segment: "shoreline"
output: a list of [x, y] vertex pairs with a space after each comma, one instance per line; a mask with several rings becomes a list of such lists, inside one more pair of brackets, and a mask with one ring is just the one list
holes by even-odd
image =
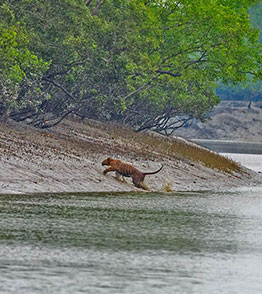
[[189, 140], [200, 145], [216, 152], [223, 153], [227, 153], [248, 154], [253, 154], [262, 155], [262, 143], [260, 142], [251, 142], [227, 140], [221, 140], [201, 139], [191, 139]]
[[[67, 120], [55, 128], [44, 130], [35, 129], [22, 124], [12, 122], [0, 123], [0, 194], [68, 193], [125, 192], [146, 192], [132, 185], [130, 178], [126, 178], [127, 184], [115, 179], [114, 173], [103, 175], [104, 167], [100, 164], [104, 158], [111, 156], [131, 163], [141, 171], [153, 171], [159, 168], [160, 163], [164, 165], [163, 170], [157, 174], [145, 177], [145, 182], [150, 188], [151, 192], [188, 192], [196, 191], [201, 192], [205, 191], [222, 192], [241, 187], [253, 187], [262, 185], [262, 175], [243, 167], [241, 173], [234, 172], [230, 174], [209, 168], [200, 163], [171, 154], [167, 155], [160, 152], [149, 143], [137, 141], [132, 133], [132, 138], [128, 140], [121, 135], [121, 131], [117, 128], [112, 131], [104, 130], [103, 123], [89, 121]], [[176, 140], [183, 140], [187, 144], [194, 144], [178, 138]]]

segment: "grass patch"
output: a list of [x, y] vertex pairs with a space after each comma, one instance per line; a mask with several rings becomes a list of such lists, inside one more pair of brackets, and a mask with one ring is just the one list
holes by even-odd
[[162, 157], [179, 160], [188, 160], [192, 164], [195, 162], [199, 162], [203, 164], [207, 167], [229, 173], [236, 172], [241, 172], [241, 167], [235, 162], [216, 153], [192, 143], [182, 140], [159, 135], [152, 132], [148, 133], [135, 133], [132, 129], [125, 126], [110, 123], [104, 124], [99, 124], [99, 128], [104, 130], [108, 136], [122, 142], [121, 143], [126, 146], [126, 153], [133, 151], [140, 154], [141, 158], [146, 159], [155, 157], [159, 158], [159, 152]]

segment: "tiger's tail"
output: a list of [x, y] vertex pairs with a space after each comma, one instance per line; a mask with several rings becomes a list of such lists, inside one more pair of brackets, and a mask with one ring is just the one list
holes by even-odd
[[157, 173], [161, 171], [163, 167], [162, 163], [161, 166], [157, 171], [152, 172], [148, 172], [142, 173], [146, 176], [147, 175], [152, 175]]

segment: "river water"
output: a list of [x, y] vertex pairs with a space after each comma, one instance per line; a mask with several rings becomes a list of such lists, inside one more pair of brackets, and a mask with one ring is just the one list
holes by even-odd
[[229, 193], [175, 193], [171, 194], [143, 193], [111, 193], [23, 195], [0, 195], [0, 293], [133, 293], [196, 293], [227, 294], [240, 293], [262, 293], [262, 189], [253, 188]]
[[[155, 193], [89, 193], [29, 195], [0, 195], [0, 293], [71, 293], [112, 293], [201, 294], [244, 294], [248, 293], [257, 294], [262, 293], [262, 187], [249, 187], [225, 193], [197, 192], [163, 194]], [[225, 155], [258, 172], [262, 170], [262, 155], [253, 155], [226, 153]]]
[[244, 166], [257, 172], [262, 173], [262, 155], [260, 154], [250, 154], [232, 153], [220, 153], [224, 156], [234, 160], [235, 161], [240, 163]]

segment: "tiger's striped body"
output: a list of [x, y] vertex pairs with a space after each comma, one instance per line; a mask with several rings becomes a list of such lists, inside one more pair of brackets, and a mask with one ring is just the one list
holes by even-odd
[[146, 190], [150, 190], [149, 189], [145, 184], [144, 182], [143, 182], [146, 175], [150, 175], [158, 173], [163, 167], [163, 165], [162, 164], [161, 168], [156, 171], [152, 172], [148, 172], [144, 173], [140, 171], [136, 168], [130, 164], [122, 162], [121, 160], [114, 159], [109, 157], [102, 162], [102, 166], [103, 165], [111, 166], [109, 168], [105, 169], [103, 173], [105, 174], [109, 172], [113, 172], [114, 170], [119, 176], [119, 174], [125, 177], [131, 177], [133, 182], [136, 187], [141, 188]]

